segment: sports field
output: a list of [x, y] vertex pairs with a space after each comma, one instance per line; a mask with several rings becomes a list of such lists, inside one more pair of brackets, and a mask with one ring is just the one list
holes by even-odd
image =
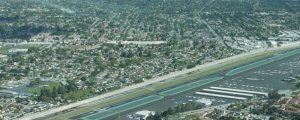
[[158, 94], [165, 96], [170, 96], [178, 94], [192, 89], [203, 86], [204, 85], [217, 81], [223, 79], [223, 77], [214, 77], [216, 78], [212, 78], [201, 80], [199, 80], [195, 82], [190, 83], [177, 87], [161, 92]]
[[281, 60], [288, 57], [298, 54], [300, 54], [300, 49], [298, 49], [284, 53], [281, 54], [267, 59], [263, 60], [250, 64], [237, 68], [232, 70], [227, 73], [226, 72], [226, 76], [231, 76], [247, 71], [252, 69], [255, 68], [271, 63], [275, 61]]
[[118, 106], [102, 111], [99, 112], [91, 115], [86, 116], [81, 118], [81, 120], [99, 120], [116, 115], [129, 110], [137, 108], [150, 103], [160, 100], [164, 98], [163, 96], [155, 95], [150, 95], [152, 96], [145, 97], [128, 103]]

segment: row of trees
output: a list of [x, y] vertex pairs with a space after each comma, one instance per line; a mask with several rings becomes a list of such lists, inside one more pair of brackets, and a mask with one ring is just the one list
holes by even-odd
[[[50, 87], [44, 87], [40, 90], [40, 94], [37, 96], [37, 100], [40, 101], [53, 101], [62, 99], [65, 100], [69, 100], [74, 101], [84, 99], [88, 97], [89, 96], [94, 94], [91, 88], [83, 89], [78, 89], [74, 82], [70, 81], [69, 80], [67, 85], [62, 85]], [[59, 98], [61, 99], [58, 99]]]
[[64, 87], [60, 86], [59, 85], [58, 89], [54, 86], [52, 89], [52, 90], [46, 87], [43, 87], [40, 91], [40, 95], [37, 97], [38, 101], [50, 101], [54, 100], [59, 96], [63, 97], [65, 92]]
[[20, 26], [16, 25], [12, 27], [6, 27], [0, 26], [0, 38], [7, 39], [7, 38], [12, 39], [29, 39], [30, 37], [35, 35], [41, 32], [46, 31], [47, 31], [47, 28], [46, 28], [42, 26], [36, 26], [30, 25]]
[[56, 100], [57, 97], [65, 98], [66, 94], [67, 94], [73, 91], [76, 91], [77, 89], [76, 84], [75, 86], [74, 82], [68, 82], [68, 84], [66, 85], [61, 85], [55, 86], [49, 87], [51, 86], [45, 87], [43, 87], [40, 91], [40, 93], [38, 97], [36, 98], [40, 101], [49, 101]]
[[177, 105], [174, 107], [170, 107], [165, 111], [161, 112], [163, 113], [158, 113], [154, 115], [150, 115], [146, 120], [162, 120], [163, 118], [168, 116], [169, 115], [173, 115], [175, 114], [184, 112], [194, 110], [203, 108], [203, 105], [201, 104], [197, 104], [193, 102], [192, 102], [185, 104], [181, 104]]

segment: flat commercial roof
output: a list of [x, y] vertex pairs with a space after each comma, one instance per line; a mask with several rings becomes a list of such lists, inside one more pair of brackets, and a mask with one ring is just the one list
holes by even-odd
[[147, 116], [151, 114], [154, 115], [156, 113], [154, 111], [142, 110], [143, 111], [139, 111], [134, 114], [138, 115]]

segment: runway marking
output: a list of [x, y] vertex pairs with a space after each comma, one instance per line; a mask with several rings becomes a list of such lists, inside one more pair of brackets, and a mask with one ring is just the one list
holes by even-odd
[[211, 89], [224, 90], [238, 92], [248, 93], [257, 94], [263, 95], [267, 96], [268, 94], [269, 93], [263, 92], [251, 91], [245, 90], [235, 89], [229, 88], [215, 87], [210, 87]]
[[254, 95], [253, 94], [243, 93], [236, 92], [226, 91], [219, 90], [207, 89], [202, 89], [205, 91], [211, 92], [222, 93], [235, 95], [239, 95], [244, 96], [253, 97]]
[[232, 99], [243, 100], [247, 100], [247, 98], [241, 97], [231, 96], [227, 95], [215, 94], [209, 93], [199, 92], [194, 93], [198, 95], [203, 95], [216, 97], [227, 98]]

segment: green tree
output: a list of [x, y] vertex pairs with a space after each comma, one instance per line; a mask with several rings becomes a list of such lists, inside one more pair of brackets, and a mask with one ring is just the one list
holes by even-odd
[[28, 75], [30, 71], [30, 67], [26, 67], [23, 72], [25, 75]]
[[270, 115], [271, 115], [275, 113], [278, 111], [276, 107], [272, 106], [273, 107], [268, 108], [266, 113]]
[[294, 86], [298, 89], [300, 89], [300, 83], [298, 83]]
[[58, 91], [57, 93], [60, 94], [61, 98], [64, 98], [65, 94], [65, 87], [63, 86], [58, 86], [57, 92]]
[[51, 99], [52, 95], [51, 91], [45, 87], [43, 87], [40, 92], [40, 96], [39, 94], [38, 99], [40, 101], [49, 101], [53, 99]]
[[272, 100], [280, 99], [281, 97], [281, 95], [277, 93], [279, 92], [276, 90], [274, 90], [268, 93], [268, 98]]
[[54, 86], [52, 90], [52, 98], [55, 99], [58, 95], [58, 91], [55, 86]]
[[186, 116], [183, 120], [199, 120], [201, 119], [196, 116], [192, 115], [190, 115]]
[[30, 84], [28, 85], [32, 86], [37, 85], [41, 83], [41, 79], [40, 78], [36, 78], [35, 80], [30, 81]]
[[88, 79], [86, 78], [88, 77], [85, 76], [81, 77], [82, 82], [83, 81], [86, 81]]
[[30, 47], [28, 50], [29, 53], [35, 53], [39, 51], [40, 49], [37, 47]]

